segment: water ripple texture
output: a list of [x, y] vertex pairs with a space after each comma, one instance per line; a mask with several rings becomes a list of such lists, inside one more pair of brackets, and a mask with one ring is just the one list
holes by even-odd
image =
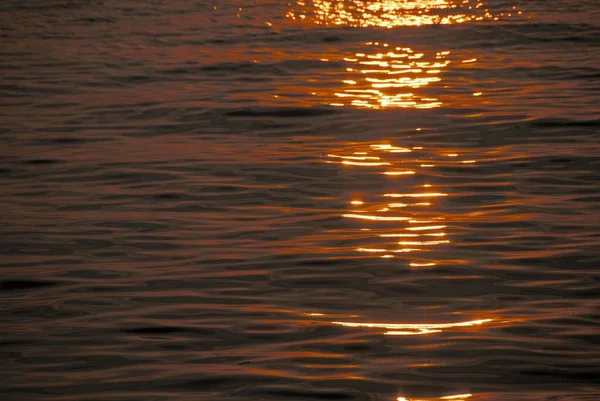
[[10, 401], [372, 400], [379, 401], [595, 401], [600, 393], [599, 306], [600, 222], [600, 8], [597, 1], [404, 0], [122, 1], [55, 0], [40, 2], [6, 1], [0, 5], [1, 74], [0, 199], [1, 397]]

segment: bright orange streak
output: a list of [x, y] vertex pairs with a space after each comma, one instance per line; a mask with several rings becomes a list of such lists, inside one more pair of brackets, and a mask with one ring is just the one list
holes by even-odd
[[424, 246], [429, 245], [433, 245], [446, 244], [450, 242], [446, 240], [442, 241], [402, 241], [397, 243], [400, 245], [415, 245], [419, 246], [423, 245]]
[[393, 151], [399, 152], [402, 153], [407, 153], [412, 152], [412, 150], [407, 148], [397, 147], [395, 147], [389, 144], [372, 144], [371, 147], [372, 148], [376, 150]]
[[385, 194], [382, 196], [389, 197], [440, 197], [447, 196], [447, 194], [443, 193], [415, 193], [411, 194]]
[[399, 397], [395, 400], [398, 401], [431, 401], [446, 400], [463, 401], [473, 396], [473, 394], [468, 393], [466, 394], [461, 394], [457, 395], [447, 396], [436, 398], [418, 399], [414, 399], [403, 397]]
[[412, 175], [416, 173], [413, 171], [387, 171], [382, 174], [389, 175]]
[[407, 227], [406, 230], [411, 231], [433, 230], [434, 230], [448, 227], [445, 225], [439, 225], [437, 226], [425, 226], [411, 227]]
[[390, 163], [384, 162], [371, 162], [373, 163], [365, 162], [355, 162], [347, 160], [343, 160], [342, 163], [342, 164], [347, 165], [366, 166], [377, 166], [390, 165]]
[[441, 397], [440, 399], [445, 400], [459, 400], [467, 398], [469, 398], [473, 395], [471, 394], [459, 394], [461, 395], [457, 395]]
[[380, 253], [387, 252], [387, 250], [386, 249], [370, 248], [357, 248], [356, 250], [360, 252], [376, 253]]
[[392, 217], [374, 216], [370, 215], [350, 214], [344, 214], [343, 217], [351, 218], [368, 220], [381, 221], [405, 221], [410, 219], [407, 217]]
[[490, 322], [493, 319], [483, 319], [479, 320], [476, 320], [464, 322], [436, 324], [399, 324], [377, 323], [336, 322], [332, 322], [332, 324], [340, 325], [345, 327], [368, 328], [375, 328], [386, 329], [385, 335], [419, 335], [442, 332], [445, 329], [461, 327], [470, 327]]

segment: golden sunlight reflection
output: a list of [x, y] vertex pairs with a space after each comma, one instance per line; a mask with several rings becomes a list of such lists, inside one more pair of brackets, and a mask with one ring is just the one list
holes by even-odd
[[492, 319], [482, 319], [476, 320], [452, 323], [430, 324], [403, 324], [381, 323], [347, 322], [335, 321], [331, 323], [347, 327], [383, 329], [385, 335], [405, 336], [408, 335], [421, 335], [441, 332], [448, 329], [452, 329], [478, 326], [492, 321]]
[[401, 396], [396, 399], [396, 401], [452, 401], [456, 401], [467, 400], [473, 396], [473, 394], [467, 393], [465, 394], [459, 394], [453, 395], [434, 398], [409, 398]]
[[[496, 324], [504, 324], [510, 322], [505, 320], [497, 320], [490, 318], [479, 319], [442, 323], [381, 323], [353, 321], [349, 319], [360, 319], [361, 316], [353, 314], [350, 315], [346, 314], [342, 315], [338, 314], [308, 312], [302, 312], [302, 315], [321, 319], [329, 323], [339, 326], [355, 328], [360, 328], [375, 329], [384, 333], [384, 335], [399, 336], [407, 336], [422, 335], [440, 333], [450, 330], [466, 330], [479, 327], [492, 322]], [[336, 320], [341, 317], [346, 320]]]
[[[367, 181], [380, 175], [385, 183], [377, 193], [354, 194], [347, 200], [349, 209], [341, 215], [346, 219], [356, 221], [360, 233], [361, 243], [352, 248], [358, 252], [384, 259], [401, 258], [406, 261], [406, 266], [414, 268], [431, 268], [442, 262], [431, 254], [437, 248], [451, 243], [445, 224], [446, 217], [440, 214], [435, 207], [438, 201], [450, 195], [430, 182], [422, 183], [423, 177], [429, 175], [419, 166], [422, 158], [432, 159], [431, 152], [420, 147], [410, 148], [396, 145], [389, 142], [380, 143], [350, 144], [344, 149], [333, 151], [327, 155], [326, 163], [335, 163], [365, 172]], [[462, 161], [453, 157], [443, 162], [463, 165]], [[448, 157], [450, 153], [433, 152], [437, 158]]]
[[[450, 51], [444, 51], [428, 55], [417, 52], [410, 48], [402, 47], [392, 47], [387, 43], [371, 42], [365, 43], [374, 49], [369, 54], [360, 52], [351, 57], [346, 57], [342, 60], [348, 64], [346, 70], [350, 79], [342, 79], [343, 89], [334, 92], [336, 100], [329, 104], [333, 106], [351, 106], [361, 108], [379, 109], [386, 108], [419, 108], [423, 109], [440, 107], [442, 103], [428, 91], [428, 85], [442, 81], [440, 75], [450, 62], [446, 58]], [[406, 150], [397, 150], [401, 152]]]
[[[443, 82], [450, 69], [468, 68], [480, 62], [474, 53], [453, 54], [446, 48], [408, 48], [405, 42], [394, 43], [374, 39], [386, 37], [382, 35], [364, 43], [351, 53], [337, 54], [335, 47], [315, 57], [322, 62], [334, 64], [338, 72], [325, 74], [327, 84], [312, 86], [312, 77], [309, 87], [302, 95], [310, 95], [310, 101], [335, 107], [350, 107], [366, 109], [388, 109], [392, 108], [433, 109], [449, 103], [474, 104], [487, 101], [483, 93], [475, 88], [467, 94], [447, 89], [452, 87], [451, 82]], [[296, 0], [288, 3], [287, 24], [297, 23], [310, 26], [380, 28], [412, 27], [407, 31], [411, 35], [419, 34], [420, 26], [461, 24], [489, 20], [523, 19], [522, 12], [513, 7], [503, 6], [507, 12], [496, 11], [487, 7], [485, 1], [479, 0]], [[360, 163], [373, 163], [368, 161], [345, 160], [345, 164]], [[404, 35], [400, 33], [397, 37], [401, 39]]]
[[410, 219], [408, 217], [390, 216], [379, 216], [375, 215], [359, 214], [344, 214], [343, 216], [347, 218], [360, 219], [370, 220], [381, 221], [405, 221]]
[[382, 195], [385, 197], [391, 197], [395, 198], [408, 197], [436, 197], [447, 196], [447, 194], [443, 193], [432, 193], [426, 192], [424, 193], [414, 193], [398, 194], [394, 193], [386, 194]]
[[392, 28], [402, 26], [446, 25], [480, 21], [505, 19], [522, 15], [522, 11], [513, 7], [510, 11], [493, 14], [482, 0], [375, 0], [371, 1], [359, 0], [296, 0], [287, 13], [287, 17], [293, 20], [319, 25], [339, 26]]

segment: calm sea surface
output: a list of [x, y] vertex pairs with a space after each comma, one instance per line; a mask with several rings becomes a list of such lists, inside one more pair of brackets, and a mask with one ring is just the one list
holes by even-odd
[[90, 0], [4, 1], [0, 7], [0, 254], [0, 378], [2, 400], [111, 401], [374, 400], [378, 401], [511, 400], [597, 401], [600, 391], [600, 3], [596, 0], [298, 0], [294, 1]]

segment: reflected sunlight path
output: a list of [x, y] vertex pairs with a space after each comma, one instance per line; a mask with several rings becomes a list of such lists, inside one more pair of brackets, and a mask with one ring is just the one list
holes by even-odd
[[346, 322], [331, 322], [334, 324], [349, 327], [381, 328], [386, 330], [383, 335], [420, 335], [434, 333], [439, 333], [446, 329], [466, 327], [470, 327], [484, 324], [492, 321], [492, 319], [479, 319], [481, 320], [476, 320], [454, 323], [430, 324], [402, 324], [380, 323], [368, 323]]
[[522, 11], [518, 10], [514, 6], [512, 11], [494, 14], [489, 10], [483, 1], [475, 0], [406, 0], [402, 1], [392, 0], [369, 1], [359, 0], [339, 1], [317, 0], [297, 0], [295, 6], [291, 8], [287, 15], [290, 19], [306, 21], [319, 25], [343, 25], [355, 27], [373, 27], [392, 28], [402, 26], [446, 25], [488, 20], [497, 20], [503, 17], [511, 17], [515, 15], [521, 15]]
[[[419, 172], [423, 169], [421, 159], [427, 159], [430, 166], [434, 166], [430, 154], [421, 147], [412, 148], [396, 146], [389, 143], [375, 143], [371, 144], [348, 144], [348, 148], [328, 153], [326, 163], [341, 164], [347, 168], [364, 169], [365, 174], [382, 175], [391, 187], [401, 185], [410, 191], [397, 192], [384, 191], [379, 194], [355, 194], [350, 202], [351, 210], [342, 214], [343, 218], [365, 222], [366, 226], [360, 228], [361, 236], [372, 238], [354, 249], [358, 252], [377, 255], [385, 259], [393, 258], [398, 254], [431, 252], [432, 247], [451, 243], [444, 229], [448, 226], [444, 223], [445, 217], [434, 211], [435, 199], [447, 197], [447, 193], [434, 189], [432, 184], [415, 185], [415, 177], [421, 178]], [[429, 267], [438, 264], [433, 259], [421, 259], [410, 262], [411, 267]], [[372, 239], [377, 239], [381, 245], [373, 244]], [[454, 159], [448, 159], [452, 163], [462, 163]]]

